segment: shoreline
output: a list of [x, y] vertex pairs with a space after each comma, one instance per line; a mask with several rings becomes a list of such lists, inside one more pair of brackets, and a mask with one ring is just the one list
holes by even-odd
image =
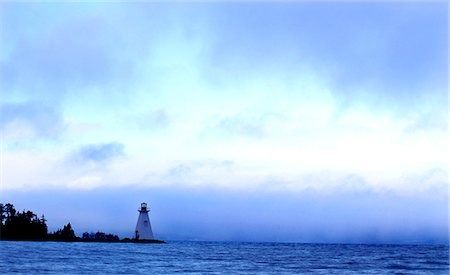
[[68, 243], [73, 242], [96, 243], [157, 243], [161, 244], [166, 242], [162, 240], [130, 240], [87, 240], [83, 239], [69, 240], [46, 239], [45, 239], [0, 239], [0, 241], [15, 241], [36, 242], [64, 242]]

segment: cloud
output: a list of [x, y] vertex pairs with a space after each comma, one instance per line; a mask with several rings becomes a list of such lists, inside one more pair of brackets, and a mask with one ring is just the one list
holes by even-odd
[[225, 180], [226, 182], [226, 175], [230, 173], [234, 167], [234, 162], [227, 160], [222, 161], [212, 160], [205, 160], [201, 161], [187, 161], [178, 163], [172, 166], [168, 167], [167, 172], [158, 179], [152, 178], [154, 180], [170, 184], [195, 185], [201, 185], [206, 186], [212, 184], [217, 184]]
[[168, 112], [164, 109], [159, 109], [157, 110], [138, 115], [137, 122], [138, 127], [143, 130], [151, 130], [164, 128], [170, 125], [171, 121], [171, 118]]
[[265, 135], [264, 125], [262, 121], [245, 120], [238, 118], [225, 118], [218, 122], [218, 127], [228, 133], [241, 135], [253, 137], [261, 137]]
[[221, 138], [239, 137], [260, 138], [269, 138], [289, 129], [289, 123], [296, 120], [280, 110], [274, 109], [276, 110], [271, 109], [271, 106], [267, 106], [267, 109], [258, 109], [258, 111], [252, 110], [241, 110], [241, 112], [213, 118], [211, 122], [206, 126], [206, 130], [214, 132]]
[[[224, 3], [166, 4], [144, 3], [111, 5], [107, 3], [92, 4], [69, 4], [44, 4], [33, 7], [33, 17], [28, 16], [30, 6], [17, 4], [4, 13], [1, 49], [3, 94], [8, 102], [32, 102], [5, 105], [6, 115], [0, 122], [8, 137], [28, 137], [31, 145], [39, 146], [33, 138], [56, 135], [67, 125], [69, 130], [58, 145], [45, 153], [66, 152], [78, 147], [68, 158], [78, 165], [108, 166], [108, 173], [77, 175], [75, 182], [102, 187], [112, 178], [122, 185], [138, 182], [146, 186], [150, 181], [140, 182], [136, 179], [152, 173], [152, 182], [182, 181], [209, 184], [226, 182], [228, 186], [252, 187], [268, 180], [275, 186], [279, 178], [291, 191], [310, 185], [304, 178], [310, 175], [325, 188], [335, 181], [347, 182], [346, 188], [357, 188], [364, 182], [370, 186], [388, 182], [395, 188], [400, 175], [443, 167], [447, 143], [445, 132], [430, 129], [444, 129], [446, 118], [446, 76], [446, 9], [439, 9], [442, 5], [412, 4], [330, 3]], [[233, 160], [232, 168], [216, 168], [200, 162], [205, 159]], [[101, 143], [113, 136], [122, 143]], [[127, 158], [110, 162], [125, 155], [123, 144], [127, 144]], [[278, 113], [280, 118], [266, 117], [266, 113]], [[34, 156], [29, 152], [30, 163]]]
[[448, 121], [447, 112], [446, 108], [436, 108], [436, 109], [417, 114], [411, 118], [410, 117], [410, 122], [408, 126], [405, 130], [405, 133], [409, 134], [413, 134], [421, 131], [425, 132], [436, 131], [446, 132], [448, 127]]
[[92, 144], [84, 145], [82, 146], [74, 152], [72, 154], [69, 158], [72, 161], [81, 164], [85, 163], [102, 164], [109, 162], [109, 161], [119, 157], [126, 156], [124, 151], [125, 145], [117, 142], [110, 142], [112, 143]]
[[[156, 80], [157, 76], [148, 76], [145, 66], [149, 65], [148, 58], [156, 42], [172, 28], [171, 20], [163, 15], [162, 9], [143, 9], [133, 5], [113, 5], [97, 3], [92, 4], [82, 3], [62, 3], [37, 5], [32, 7], [15, 3], [2, 3], [2, 14], [1, 21], [3, 28], [0, 48], [2, 53], [0, 67], [1, 72], [0, 77], [4, 97], [11, 100], [24, 98], [37, 101], [48, 101], [53, 103], [75, 105], [81, 100], [84, 104], [90, 104], [101, 100], [111, 106], [115, 104], [121, 106], [130, 100], [130, 90]], [[34, 16], [27, 16], [32, 8]]]
[[[87, 9], [82, 13], [77, 13], [85, 8], [81, 3], [68, 10], [66, 5], [55, 5], [50, 9], [45, 5], [34, 7], [35, 17], [21, 17], [27, 10], [25, 6], [11, 4], [4, 7], [10, 12], [3, 12], [2, 21], [6, 31], [1, 35], [9, 42], [1, 47], [6, 51], [1, 67], [8, 75], [1, 79], [3, 87], [16, 93], [21, 89], [26, 89], [31, 86], [35, 86], [34, 96], [39, 97], [50, 93], [56, 99], [64, 98], [64, 94], [75, 88], [105, 84], [111, 84], [118, 85], [117, 79], [125, 80], [132, 75], [135, 68], [125, 56], [125, 50], [118, 54], [117, 33], [111, 31], [108, 20], [100, 14], [94, 14], [95, 8]], [[30, 25], [33, 25], [33, 32], [28, 32]], [[59, 13], [65, 13], [66, 17], [60, 17]], [[58, 11], [52, 13], [53, 8]], [[44, 21], [38, 18], [47, 18]]]
[[27, 101], [28, 102], [16, 103], [2, 103], [0, 106], [0, 126], [3, 131], [4, 136], [7, 140], [18, 139], [45, 138], [43, 139], [54, 138], [60, 135], [64, 129], [64, 124], [62, 114], [58, 107], [51, 105], [47, 105], [43, 102]]
[[[303, 76], [305, 72], [313, 71], [321, 75], [322, 81], [331, 84], [333, 94], [343, 106], [363, 104], [370, 108], [383, 108], [403, 114], [434, 96], [446, 102], [447, 60], [447, 17], [445, 3], [409, 3], [405, 5], [388, 3], [264, 3], [256, 5], [248, 4], [232, 3], [210, 11], [213, 18], [209, 24], [211, 35], [210, 66], [205, 74], [220, 82], [238, 85], [252, 78], [262, 79], [272, 76], [283, 78], [286, 82]], [[429, 88], [438, 89], [440, 93], [429, 94]]]

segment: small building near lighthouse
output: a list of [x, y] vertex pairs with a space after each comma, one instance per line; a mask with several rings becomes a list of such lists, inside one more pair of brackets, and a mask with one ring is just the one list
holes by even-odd
[[148, 212], [149, 212], [149, 208], [147, 207], [147, 203], [143, 202], [141, 205], [140, 209], [138, 209], [139, 215], [138, 220], [136, 225], [135, 234], [134, 238], [137, 240], [154, 240], [154, 237], [149, 217]]

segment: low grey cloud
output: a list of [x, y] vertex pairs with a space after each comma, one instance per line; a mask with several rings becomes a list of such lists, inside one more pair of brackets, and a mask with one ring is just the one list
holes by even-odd
[[164, 128], [170, 124], [171, 120], [171, 119], [168, 113], [165, 109], [157, 109], [159, 110], [152, 111], [148, 113], [142, 114], [137, 118], [137, 123], [140, 129], [147, 130], [159, 129]]
[[290, 118], [280, 111], [270, 111], [264, 110], [258, 112], [246, 113], [242, 112], [217, 119], [211, 127], [218, 129], [223, 134], [246, 136], [253, 138], [263, 138], [268, 136], [278, 129], [276, 129]]
[[[57, 136], [64, 130], [64, 124], [62, 114], [56, 106], [52, 105], [46, 105], [45, 103], [28, 101], [29, 102], [17, 103], [4, 103], [0, 105], [0, 126], [3, 131], [7, 130], [6, 136], [9, 136], [9, 131], [14, 132], [16, 127], [26, 127], [29, 133], [28, 138], [52, 138]], [[22, 138], [21, 136], [17, 136], [17, 134], [11, 133], [16, 138]]]
[[[19, 87], [25, 88], [32, 85], [46, 88], [38, 90], [41, 95], [50, 93], [56, 96], [62, 96], [62, 93], [53, 93], [51, 89], [64, 89], [68, 87], [103, 84], [113, 80], [115, 75], [120, 74], [122, 80], [128, 77], [134, 67], [124, 60], [112, 50], [107, 47], [111, 44], [109, 39], [114, 39], [114, 35], [108, 39], [102, 34], [108, 31], [107, 22], [99, 18], [86, 16], [86, 17], [56, 23], [57, 19], [50, 16], [49, 21], [56, 21], [54, 25], [47, 26], [38, 24], [42, 33], [40, 39], [35, 39], [34, 35], [22, 30], [26, 27], [21, 22], [5, 17], [6, 30], [19, 29], [21, 35], [8, 31], [3, 34], [14, 45], [13, 50], [8, 52], [7, 58], [1, 65], [2, 71], [7, 71], [8, 79], [2, 79], [6, 88], [13, 89]], [[38, 13], [43, 11], [37, 9]]]
[[405, 130], [406, 133], [412, 133], [418, 131], [429, 131], [434, 130], [447, 131], [448, 125], [448, 120], [445, 108], [440, 109], [431, 111], [420, 115], [415, 118]]
[[238, 117], [230, 117], [222, 119], [218, 122], [217, 127], [227, 133], [233, 134], [237, 134], [252, 137], [263, 137], [265, 134], [265, 130], [264, 123], [263, 119], [246, 119]]
[[[135, 82], [140, 69], [140, 62], [149, 51], [154, 41], [160, 35], [161, 29], [154, 26], [153, 22], [165, 19], [153, 15], [141, 14], [140, 9], [129, 7], [124, 11], [123, 7], [108, 5], [100, 9], [95, 5], [84, 5], [80, 3], [76, 5], [52, 4], [50, 9], [45, 3], [33, 7], [33, 17], [27, 16], [30, 7], [26, 5], [17, 5], [13, 3], [2, 5], [2, 15], [1, 22], [3, 27], [1, 49], [4, 54], [0, 67], [1, 72], [0, 79], [3, 89], [8, 92], [8, 96], [17, 95], [38, 100], [44, 98], [53, 102], [63, 102], [68, 95], [83, 96], [83, 88], [102, 87], [100, 91], [107, 91], [107, 98], [119, 97], [121, 99], [127, 98], [129, 89]], [[141, 32], [151, 33], [149, 35], [135, 35]], [[128, 12], [134, 12], [136, 16], [129, 16]], [[115, 13], [115, 18], [106, 14]], [[31, 87], [34, 89], [33, 93], [28, 92]]]
[[[317, 72], [321, 78], [333, 87], [332, 92], [338, 102], [344, 106], [363, 103], [372, 108], [389, 108], [401, 114], [422, 105], [423, 101], [433, 97], [445, 101], [447, 97], [447, 59], [448, 55], [446, 13], [443, 3], [412, 3], [408, 5], [395, 5], [384, 3], [349, 4], [331, 3], [313, 5], [309, 3], [296, 3], [290, 6], [283, 3], [266, 3], [259, 5], [247, 5], [231, 4], [214, 10], [215, 20], [210, 24], [212, 41], [209, 76], [217, 82], [227, 83], [232, 79], [236, 79], [235, 83], [243, 82], [255, 75], [259, 79], [264, 79], [273, 74], [281, 72], [286, 79], [295, 79], [300, 77], [305, 70]], [[442, 92], [430, 94], [429, 90], [431, 86]], [[362, 12], [369, 7], [370, 12]]]
[[228, 160], [219, 161], [215, 160], [205, 160], [203, 161], [197, 161], [185, 162], [179, 163], [169, 168], [167, 172], [167, 177], [173, 179], [177, 179], [192, 175], [192, 174], [201, 169], [215, 170], [220, 169], [226, 169], [230, 168], [233, 164], [233, 162]]
[[125, 145], [117, 142], [109, 142], [111, 143], [92, 144], [84, 145], [79, 148], [75, 151], [69, 156], [69, 161], [79, 163], [86, 163], [103, 164], [113, 159], [120, 157], [125, 156], [125, 152], [124, 151]]

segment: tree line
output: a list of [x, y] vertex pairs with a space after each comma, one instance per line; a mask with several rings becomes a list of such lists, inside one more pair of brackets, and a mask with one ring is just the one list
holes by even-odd
[[78, 241], [82, 240], [87, 241], [93, 240], [98, 241], [118, 241], [119, 239], [117, 235], [110, 234], [106, 234], [102, 232], [92, 233], [83, 232], [83, 238], [77, 237], [70, 223], [70, 222], [62, 228], [48, 234], [48, 229], [44, 215], [42, 215], [39, 219], [38, 216], [31, 211], [25, 211], [19, 212], [14, 208], [13, 204], [9, 203], [4, 204], [0, 203], [0, 240], [42, 240], [65, 241]]

